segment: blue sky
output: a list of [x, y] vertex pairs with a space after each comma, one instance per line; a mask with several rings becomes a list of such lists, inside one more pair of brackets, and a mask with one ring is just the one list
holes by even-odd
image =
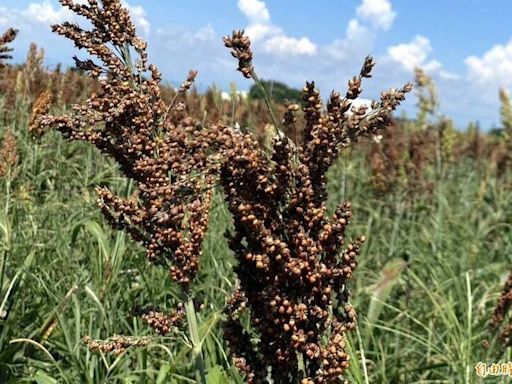
[[[400, 86], [413, 78], [413, 67], [420, 66], [433, 76], [438, 87], [442, 113], [454, 118], [459, 127], [463, 127], [471, 120], [479, 121], [484, 129], [499, 124], [498, 87], [512, 90], [512, 30], [509, 26], [512, 12], [512, 0], [484, 0], [338, 0], [303, 1], [293, 0], [174, 0], [170, 1], [144, 0], [129, 0], [127, 4], [142, 36], [149, 42], [150, 59], [163, 71], [165, 81], [176, 83], [185, 77], [188, 69], [199, 69], [198, 85], [203, 88], [214, 83], [223, 89], [228, 89], [230, 82], [236, 81], [240, 89], [247, 89], [252, 84], [234, 71], [236, 64], [222, 44], [221, 38], [235, 28], [245, 28], [252, 38], [257, 71], [262, 78], [281, 80], [295, 87], [301, 87], [305, 80], [315, 80], [325, 96], [333, 89], [344, 90], [347, 79], [358, 71], [364, 57], [371, 53], [377, 61], [373, 79], [366, 81], [364, 97], [375, 99], [383, 89]], [[56, 0], [2, 0], [0, 4], [0, 30], [13, 25], [21, 30], [20, 39], [14, 44], [16, 61], [23, 61], [29, 42], [34, 41], [46, 50], [47, 65], [58, 63], [71, 64], [71, 58], [76, 52], [71, 43], [50, 33], [48, 25], [75, 17], [61, 8]], [[411, 95], [404, 108], [410, 115], [415, 113], [415, 97]]]

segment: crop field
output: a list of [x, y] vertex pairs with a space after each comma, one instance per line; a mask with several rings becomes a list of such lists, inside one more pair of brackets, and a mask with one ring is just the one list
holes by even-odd
[[[380, 68], [369, 55], [345, 88], [322, 100], [314, 82], [296, 90], [258, 78], [258, 59], [245, 32], [237, 30], [218, 43], [233, 55], [233, 70], [254, 83], [248, 98], [233, 88], [229, 97], [213, 86], [202, 92], [195, 87], [196, 71], [191, 71], [178, 88], [167, 85], [147, 55], [145, 42], [136, 32], [129, 13], [119, 0], [85, 1], [82, 6], [63, 0], [59, 2], [90, 21], [82, 26], [63, 22], [52, 30], [87, 51], [90, 59], [76, 60], [76, 68], [47, 68], [42, 48], [33, 43], [24, 63], [14, 63], [10, 56], [16, 48], [17, 30], [0, 31], [0, 383], [74, 384], [131, 383], [285, 383], [508, 383], [512, 374], [512, 325], [509, 314], [512, 303], [512, 136], [512, 104], [506, 90], [500, 91], [500, 129], [486, 132], [474, 124], [459, 130], [448, 116], [439, 117], [435, 80], [419, 67], [409, 83], [387, 91], [369, 106], [353, 103]], [[417, 109], [409, 116], [399, 113], [403, 99], [414, 100]]]

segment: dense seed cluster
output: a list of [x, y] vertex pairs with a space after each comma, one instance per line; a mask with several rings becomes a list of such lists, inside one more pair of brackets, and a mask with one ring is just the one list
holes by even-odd
[[[161, 77], [156, 67], [147, 63], [146, 44], [135, 35], [135, 29], [126, 9], [117, 1], [100, 2], [90, 1], [86, 4], [75, 4], [71, 1], [61, 0], [62, 4], [91, 21], [93, 28], [89, 31], [67, 22], [52, 27], [55, 32], [72, 40], [77, 47], [86, 49], [91, 56], [100, 59], [101, 65], [90, 59], [84, 61], [76, 60], [78, 66], [94, 77], [105, 75], [100, 82], [100, 90], [83, 104], [73, 106], [73, 115], [59, 116], [48, 115], [50, 97], [44, 93], [35, 106], [30, 128], [32, 132], [39, 134], [49, 127], [56, 127], [67, 139], [88, 141], [116, 160], [124, 174], [136, 182], [136, 192], [128, 198], [118, 196], [107, 188], [98, 188], [98, 202], [103, 212], [114, 227], [126, 230], [147, 249], [147, 258], [155, 263], [168, 266], [173, 279], [187, 288], [197, 272], [202, 240], [207, 229], [209, 207], [217, 159], [209, 155], [223, 134], [220, 130], [206, 129], [189, 117], [183, 103], [166, 106], [162, 100], [159, 87]], [[192, 71], [178, 93], [183, 93], [192, 86], [196, 73]], [[132, 56], [138, 56], [137, 62], [132, 61]]]
[[436, 132], [432, 130], [413, 132], [408, 132], [396, 125], [384, 133], [382, 142], [372, 144], [368, 156], [371, 175], [371, 184], [374, 191], [381, 196], [399, 191], [405, 191], [408, 198], [412, 199], [429, 194], [432, 190], [432, 185], [428, 181], [425, 170], [432, 166], [436, 156]]
[[13, 171], [17, 163], [18, 163], [19, 157], [17, 146], [16, 139], [11, 129], [7, 129], [3, 136], [2, 144], [0, 148], [0, 177], [13, 177]]
[[[370, 76], [373, 60], [367, 57], [359, 76], [350, 80], [346, 97], [342, 99], [337, 92], [333, 92], [326, 113], [314, 83], [307, 83], [303, 90], [304, 142], [297, 148], [283, 135], [276, 135], [273, 144], [273, 152], [270, 159], [250, 136], [245, 136], [224, 152], [226, 160], [221, 169], [221, 180], [236, 227], [230, 238], [230, 246], [239, 261], [236, 271], [241, 285], [225, 310], [231, 315], [226, 323], [225, 335], [230, 344], [235, 363], [246, 374], [248, 382], [265, 383], [269, 367], [274, 381], [281, 383], [337, 383], [348, 365], [345, 332], [355, 327], [355, 313], [348, 303], [347, 281], [352, 277], [361, 245], [366, 239], [362, 236], [346, 244], [345, 230], [351, 218], [351, 204], [347, 202], [340, 205], [330, 217], [326, 215], [326, 171], [338, 157], [339, 151], [362, 137], [376, 134], [389, 123], [390, 112], [401, 102], [411, 86], [383, 93], [380, 102], [374, 102], [370, 112], [364, 107], [351, 107], [351, 101], [361, 93], [361, 78]], [[255, 346], [238, 320], [241, 307], [250, 311], [251, 325], [259, 332], [259, 343]], [[287, 124], [297, 124], [296, 118], [292, 114], [296, 108], [290, 107], [284, 119]], [[302, 356], [304, 369], [300, 369], [298, 355]], [[244, 38], [235, 32], [239, 40]]]
[[231, 53], [234, 58], [238, 59], [239, 65], [237, 70], [241, 72], [245, 78], [249, 78], [253, 77], [253, 73], [254, 69], [252, 63], [253, 56], [251, 48], [251, 43], [249, 38], [245, 35], [243, 30], [237, 30], [232, 32], [232, 36], [227, 36], [223, 38], [225, 46], [231, 49]]
[[40, 117], [48, 113], [50, 109], [52, 102], [53, 98], [50, 92], [46, 91], [41, 93], [34, 103], [32, 109], [32, 114], [29, 123], [28, 129], [29, 133], [33, 136], [40, 136], [44, 134], [46, 127], [42, 126], [39, 121]]
[[512, 306], [512, 272], [505, 283], [498, 301], [493, 313], [490, 325], [493, 330], [497, 333], [498, 337], [504, 345], [508, 347], [512, 345], [512, 323], [509, 318], [509, 313]]
[[155, 308], [150, 307], [142, 308], [137, 309], [134, 314], [141, 317], [141, 319], [158, 333], [158, 334], [165, 335], [169, 334], [173, 329], [177, 327], [183, 318], [185, 314], [184, 310], [183, 305], [179, 305], [177, 309], [172, 311], [171, 313], [165, 313]]
[[8, 46], [7, 44], [11, 43], [16, 37], [18, 32], [18, 30], [11, 28], [9, 28], [4, 34], [0, 36], [0, 68], [1, 68], [5, 65], [5, 61], [11, 59], [13, 57], [9, 54], [11, 53], [13, 49]]
[[91, 352], [113, 353], [117, 354], [121, 354], [129, 348], [134, 347], [142, 347], [148, 345], [149, 341], [148, 339], [115, 335], [105, 340], [92, 340], [90, 337], [86, 336], [83, 339], [84, 344], [88, 347]]
[[386, 132], [386, 139], [379, 143], [371, 146], [368, 156], [368, 160], [370, 167], [371, 176], [370, 177], [372, 188], [377, 195], [383, 195], [394, 192], [405, 184], [406, 178], [404, 171], [404, 165], [407, 158], [407, 144], [402, 135], [398, 134], [393, 130], [388, 131], [390, 132]]
[[[354, 107], [351, 102], [362, 92], [362, 79], [369, 77], [374, 64], [371, 56], [366, 59], [359, 75], [350, 80], [345, 97], [333, 91], [325, 111], [315, 83], [309, 81], [303, 89], [303, 129], [293, 128], [303, 136], [294, 142], [280, 132], [274, 136], [269, 148], [262, 148], [253, 136], [222, 124], [205, 127], [189, 115], [185, 102], [176, 99], [191, 87], [197, 73], [192, 70], [169, 105], [163, 103], [159, 87], [160, 75], [156, 67], [147, 63], [146, 44], [137, 37], [128, 13], [117, 0], [75, 4], [69, 0], [60, 0], [62, 4], [90, 21], [93, 29], [88, 31], [68, 22], [53, 26], [54, 31], [72, 40], [100, 62], [76, 59], [77, 67], [100, 79], [100, 89], [83, 104], [74, 106], [72, 115], [56, 116], [48, 114], [50, 101], [44, 94], [36, 106], [30, 129], [36, 133], [55, 126], [67, 139], [88, 141], [116, 160], [124, 174], [135, 182], [135, 192], [129, 197], [118, 196], [108, 188], [97, 188], [101, 210], [113, 226], [126, 231], [146, 248], [148, 260], [169, 268], [172, 278], [187, 289], [197, 273], [201, 246], [208, 224], [208, 211], [214, 185], [220, 182], [234, 222], [234, 230], [229, 235], [229, 244], [236, 256], [239, 287], [226, 307], [225, 337], [229, 341], [234, 362], [246, 375], [249, 382], [264, 383], [270, 368], [274, 383], [338, 383], [348, 364], [345, 333], [355, 327], [355, 312], [349, 304], [347, 282], [353, 276], [364, 235], [348, 243], [344, 234], [352, 216], [350, 203], [344, 202], [329, 216], [326, 211], [326, 172], [338, 157], [340, 151], [363, 137], [372, 137], [389, 124], [391, 112], [397, 107], [411, 87], [386, 92], [369, 107]], [[223, 41], [239, 61], [239, 69], [245, 77], [256, 79], [249, 40], [242, 31], [236, 31]], [[163, 335], [181, 318], [182, 311], [170, 314], [150, 309], [141, 314], [144, 320]], [[86, 341], [92, 349], [120, 351], [130, 343], [115, 339], [112, 345]], [[260, 335], [256, 345], [240, 322], [239, 315], [245, 310], [249, 311], [251, 327]], [[299, 125], [299, 105], [290, 105], [284, 117], [285, 126]], [[132, 61], [134, 52], [139, 60]], [[298, 356], [304, 361], [301, 368]]]

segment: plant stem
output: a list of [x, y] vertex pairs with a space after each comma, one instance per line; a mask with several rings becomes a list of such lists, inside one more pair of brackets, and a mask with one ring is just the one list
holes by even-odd
[[196, 365], [198, 380], [202, 384], [206, 384], [206, 377], [203, 358], [202, 353], [202, 344], [200, 339], [198, 327], [196, 314], [194, 306], [193, 300], [190, 296], [185, 303], [185, 309], [189, 331], [189, 336], [192, 342], [192, 356], [195, 361]]
[[[10, 246], [11, 240], [11, 224], [9, 221], [10, 199], [10, 175], [8, 175], [6, 179], [6, 192], [5, 215], [5, 246], [2, 252], [2, 256], [0, 260], [0, 292], [3, 287], [4, 275], [6, 267], [7, 259], [8, 255], [10, 252], [11, 244]], [[1, 313], [0, 316], [1, 319]]]
[[361, 367], [362, 365], [365, 380], [365, 384], [369, 384], [369, 378], [367, 368], [367, 364], [365, 355], [364, 351], [364, 347], [361, 336], [359, 328], [359, 327], [356, 323], [356, 329], [358, 341], [360, 347], [361, 359]]
[[277, 120], [271, 105], [270, 98], [265, 88], [255, 72], [255, 70], [252, 70], [251, 75], [256, 84], [260, 89], [261, 90], [264, 97], [264, 100], [271, 116], [272, 121], [277, 135], [279, 135], [279, 127], [277, 123]]

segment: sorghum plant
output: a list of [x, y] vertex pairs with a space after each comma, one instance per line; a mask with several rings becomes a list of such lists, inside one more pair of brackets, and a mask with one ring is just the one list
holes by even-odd
[[429, 130], [423, 131], [412, 131], [408, 128], [408, 124], [402, 121], [395, 121], [392, 128], [382, 134], [382, 140], [378, 143], [371, 143], [368, 160], [371, 173], [370, 179], [373, 190], [380, 196], [404, 192], [409, 202], [413, 202], [417, 197], [428, 195], [432, 192], [432, 185], [427, 178], [427, 169], [435, 155], [435, 146], [436, 138], [435, 133]]
[[410, 196], [415, 197], [418, 193], [431, 192], [432, 186], [427, 179], [425, 173], [426, 168], [431, 164], [436, 152], [436, 148], [435, 144], [437, 139], [433, 134], [433, 132], [426, 131], [422, 132], [411, 132], [408, 138], [407, 149], [407, 159], [404, 165], [405, 171], [407, 175], [407, 190]]
[[415, 79], [418, 98], [418, 105], [419, 113], [417, 119], [418, 126], [422, 129], [427, 129], [429, 117], [434, 115], [438, 108], [437, 92], [436, 87], [431, 76], [430, 76], [421, 68], [415, 68]]
[[58, 64], [54, 70], [48, 70], [44, 67], [43, 62], [44, 57], [43, 50], [36, 49], [35, 45], [31, 45], [24, 63], [13, 66], [4, 66], [0, 73], [0, 91], [3, 97], [4, 115], [10, 116], [9, 122], [16, 121], [12, 113], [5, 113], [8, 111], [13, 111], [19, 108], [19, 113], [25, 113], [25, 106], [30, 107], [32, 102], [44, 91], [48, 91], [53, 95], [54, 101], [54, 105], [57, 109], [69, 106], [73, 103], [80, 101], [91, 93], [98, 90], [98, 81], [85, 75], [79, 70], [73, 68], [62, 71]]
[[[121, 6], [119, 1], [98, 2], [90, 0], [88, 5], [78, 5], [66, 0], [61, 0], [62, 4], [90, 20], [94, 27], [90, 32], [68, 22], [53, 27], [54, 31], [74, 41], [77, 47], [84, 48], [102, 61], [103, 67], [90, 60], [83, 61], [75, 58], [78, 67], [88, 72], [95, 78], [106, 73], [107, 79], [100, 80], [101, 89], [84, 104], [73, 106], [75, 114], [68, 116], [43, 115], [38, 118], [36, 126], [43, 127], [55, 126], [66, 138], [89, 141], [118, 162], [123, 173], [137, 183], [137, 192], [127, 199], [116, 196], [106, 188], [98, 189], [99, 202], [103, 212], [116, 227], [127, 230], [134, 238], [146, 246], [148, 259], [158, 264], [172, 263], [170, 270], [174, 279], [185, 287], [189, 285], [197, 270], [197, 259], [207, 223], [207, 216], [212, 178], [203, 172], [208, 166], [205, 151], [213, 136], [194, 122], [186, 113], [184, 106], [179, 103], [168, 106], [161, 100], [159, 86], [160, 74], [154, 66], [147, 63], [146, 44], [135, 35], [135, 29], [126, 9]], [[195, 73], [191, 73], [179, 93], [185, 92], [194, 80]], [[137, 62], [131, 62], [131, 51], [135, 51], [139, 57]]]
[[377, 144], [372, 144], [369, 156], [369, 163], [371, 171], [371, 180], [372, 186], [379, 195], [392, 192], [405, 190], [407, 197], [413, 200], [420, 196], [431, 192], [432, 186], [427, 180], [425, 172], [429, 166], [437, 166], [438, 176], [453, 157], [454, 145], [456, 141], [455, 131], [452, 122], [447, 118], [437, 116], [438, 104], [436, 88], [432, 78], [422, 68], [415, 68], [415, 85], [417, 90], [418, 104], [418, 115], [414, 121], [397, 120], [394, 128], [383, 133], [383, 140]]
[[[52, 27], [54, 31], [70, 39], [100, 61], [75, 59], [78, 67], [100, 81], [100, 90], [83, 104], [74, 106], [72, 114], [63, 116], [49, 114], [50, 104], [47, 94], [37, 102], [30, 128], [36, 134], [55, 126], [67, 139], [88, 141], [117, 161], [122, 172], [136, 183], [135, 193], [126, 199], [105, 188], [98, 188], [99, 203], [103, 213], [115, 228], [123, 229], [146, 248], [148, 260], [168, 268], [173, 279], [187, 292], [197, 272], [201, 246], [208, 224], [208, 211], [213, 186], [219, 181], [234, 221], [234, 231], [229, 235], [230, 245], [238, 260], [239, 287], [227, 304], [225, 334], [236, 364], [246, 373], [249, 382], [265, 382], [269, 368], [274, 382], [334, 383], [339, 381], [348, 363], [344, 333], [355, 326], [355, 313], [348, 301], [347, 281], [352, 277], [363, 236], [346, 245], [344, 231], [351, 217], [351, 203], [342, 203], [330, 217], [326, 212], [326, 172], [342, 150], [365, 136], [373, 136], [388, 125], [391, 113], [411, 89], [410, 85], [385, 92], [369, 107], [352, 107], [351, 102], [360, 95], [362, 79], [371, 76], [372, 58], [367, 58], [359, 75], [350, 80], [345, 97], [333, 91], [325, 112], [315, 83], [307, 83], [303, 92], [303, 138], [300, 146], [282, 134], [272, 111], [273, 140], [271, 148], [262, 148], [253, 135], [222, 124], [205, 127], [190, 115], [181, 97], [191, 85], [196, 74], [192, 71], [168, 105], [163, 102], [159, 87], [160, 75], [155, 66], [147, 64], [146, 43], [137, 37], [128, 13], [117, 0], [98, 1], [76, 4], [69, 0], [59, 0], [62, 4], [92, 22], [91, 31], [67, 22]], [[240, 30], [224, 40], [239, 61], [239, 69], [245, 77], [256, 79], [249, 40]], [[188, 303], [168, 315], [150, 307], [140, 310], [143, 319], [160, 333], [167, 333], [189, 307]], [[95, 349], [117, 350], [135, 345], [128, 338], [103, 341], [85, 341]], [[254, 346], [237, 317], [245, 306], [250, 312], [251, 325], [260, 337]], [[283, 121], [284, 126], [298, 123], [296, 106], [290, 105]]]
[[[512, 345], [512, 324], [508, 318], [508, 314], [512, 305], [512, 272], [508, 277], [505, 283], [498, 301], [493, 313], [490, 325], [491, 327], [496, 333], [501, 342], [507, 347]], [[505, 321], [508, 320], [508, 323]]]
[[19, 158], [16, 140], [13, 131], [9, 129], [4, 132], [2, 144], [0, 148], [0, 178], [6, 177], [11, 178], [13, 174], [15, 167], [18, 162]]
[[[135, 192], [129, 197], [118, 196], [108, 188], [97, 188], [98, 202], [104, 215], [115, 228], [126, 230], [133, 238], [145, 247], [148, 260], [169, 269], [172, 279], [181, 285], [186, 293], [197, 272], [201, 246], [208, 224], [208, 212], [218, 160], [209, 154], [220, 139], [229, 144], [230, 137], [224, 135], [222, 129], [205, 129], [190, 117], [180, 97], [192, 84], [196, 73], [192, 71], [169, 106], [162, 101], [159, 85], [161, 78], [157, 68], [147, 62], [146, 43], [136, 36], [135, 29], [127, 10], [121, 6], [121, 1], [101, 1], [91, 0], [83, 4], [76, 4], [69, 0], [60, 0], [61, 4], [92, 22], [92, 30], [87, 30], [68, 22], [53, 26], [53, 31], [72, 40], [78, 48], [82, 48], [100, 61], [75, 59], [78, 68], [95, 78], [102, 76], [99, 91], [81, 105], [73, 105], [73, 114], [61, 116], [49, 115], [51, 95], [44, 92], [35, 104], [30, 129], [36, 135], [54, 126], [66, 139], [88, 141], [108, 156], [114, 158], [125, 176], [135, 182]], [[141, 312], [146, 322], [161, 332], [180, 319], [175, 313], [165, 314], [154, 310]]]
[[459, 140], [452, 120], [448, 118], [444, 117], [439, 123], [439, 127], [438, 127], [441, 149], [442, 162], [444, 166], [451, 163], [454, 159], [454, 152], [455, 146]]
[[[325, 111], [314, 82], [307, 82], [303, 90], [303, 143], [297, 146], [280, 132], [274, 137], [272, 154], [268, 156], [248, 134], [233, 147], [225, 151], [225, 161], [221, 169], [221, 182], [224, 188], [227, 203], [233, 216], [235, 229], [230, 238], [230, 245], [239, 263], [236, 270], [239, 280], [239, 287], [225, 310], [230, 317], [224, 330], [237, 366], [246, 374], [250, 383], [266, 382], [269, 369], [274, 383], [339, 383], [350, 357], [346, 353], [346, 332], [355, 327], [355, 312], [348, 302], [349, 293], [347, 283], [353, 275], [361, 245], [365, 240], [364, 235], [347, 244], [344, 233], [352, 215], [350, 202], [342, 202], [331, 216], [326, 214], [326, 172], [338, 157], [341, 151], [361, 138], [376, 135], [389, 124], [391, 111], [395, 109], [411, 89], [411, 84], [382, 93], [380, 101], [372, 102], [371, 107], [350, 105], [362, 91], [361, 85], [363, 78], [371, 77], [374, 60], [367, 56], [359, 75], [350, 80], [344, 98], [337, 92], [332, 92]], [[234, 31], [232, 35], [224, 38], [225, 44], [239, 61], [239, 69], [245, 77], [257, 80], [252, 60], [250, 41], [243, 31]], [[259, 342], [255, 346], [239, 320], [244, 308], [250, 312], [250, 323], [259, 335]], [[297, 124], [296, 108], [292, 106], [285, 116], [283, 124]]]
[[496, 173], [498, 178], [502, 178], [510, 167], [512, 160], [512, 104], [508, 92], [504, 89], [500, 89], [499, 94], [501, 106], [500, 109], [500, 113], [502, 128], [502, 140], [499, 142], [494, 155], [496, 167]]
[[22, 69], [18, 71], [16, 89], [16, 97], [18, 100], [23, 99], [27, 100], [31, 94], [36, 94], [40, 93], [42, 89], [45, 89], [44, 78], [43, 74], [45, 70], [43, 66], [45, 54], [44, 49], [38, 48], [35, 43], [31, 43], [27, 55], [27, 57]]
[[511, 136], [512, 134], [512, 105], [509, 94], [505, 89], [501, 88], [499, 89], [500, 107], [500, 116], [504, 135]]
[[[0, 148], [0, 178], [6, 178], [6, 196], [8, 197], [10, 193], [11, 180], [15, 177], [16, 166], [19, 160], [19, 154], [15, 134], [9, 127], [3, 131], [2, 144]], [[16, 38], [18, 32], [16, 29], [10, 28], [0, 37], [0, 68], [2, 73], [5, 68], [5, 60], [13, 58], [9, 53], [13, 50], [6, 45]], [[3, 273], [0, 267], [0, 281]], [[3, 97], [3, 89], [0, 87], [1, 96]]]
[[4, 66], [5, 64], [5, 60], [13, 59], [10, 53], [13, 49], [7, 46], [7, 44], [12, 42], [16, 37], [18, 32], [18, 30], [11, 28], [9, 28], [4, 34], [0, 36], [0, 68]]
[[409, 143], [407, 133], [403, 130], [401, 126], [395, 123], [395, 126], [384, 133], [383, 138], [380, 143], [371, 143], [368, 159], [371, 173], [370, 179], [373, 190], [380, 196], [392, 193], [402, 189], [406, 183], [407, 179], [406, 173], [404, 165], [408, 157], [407, 147]]

